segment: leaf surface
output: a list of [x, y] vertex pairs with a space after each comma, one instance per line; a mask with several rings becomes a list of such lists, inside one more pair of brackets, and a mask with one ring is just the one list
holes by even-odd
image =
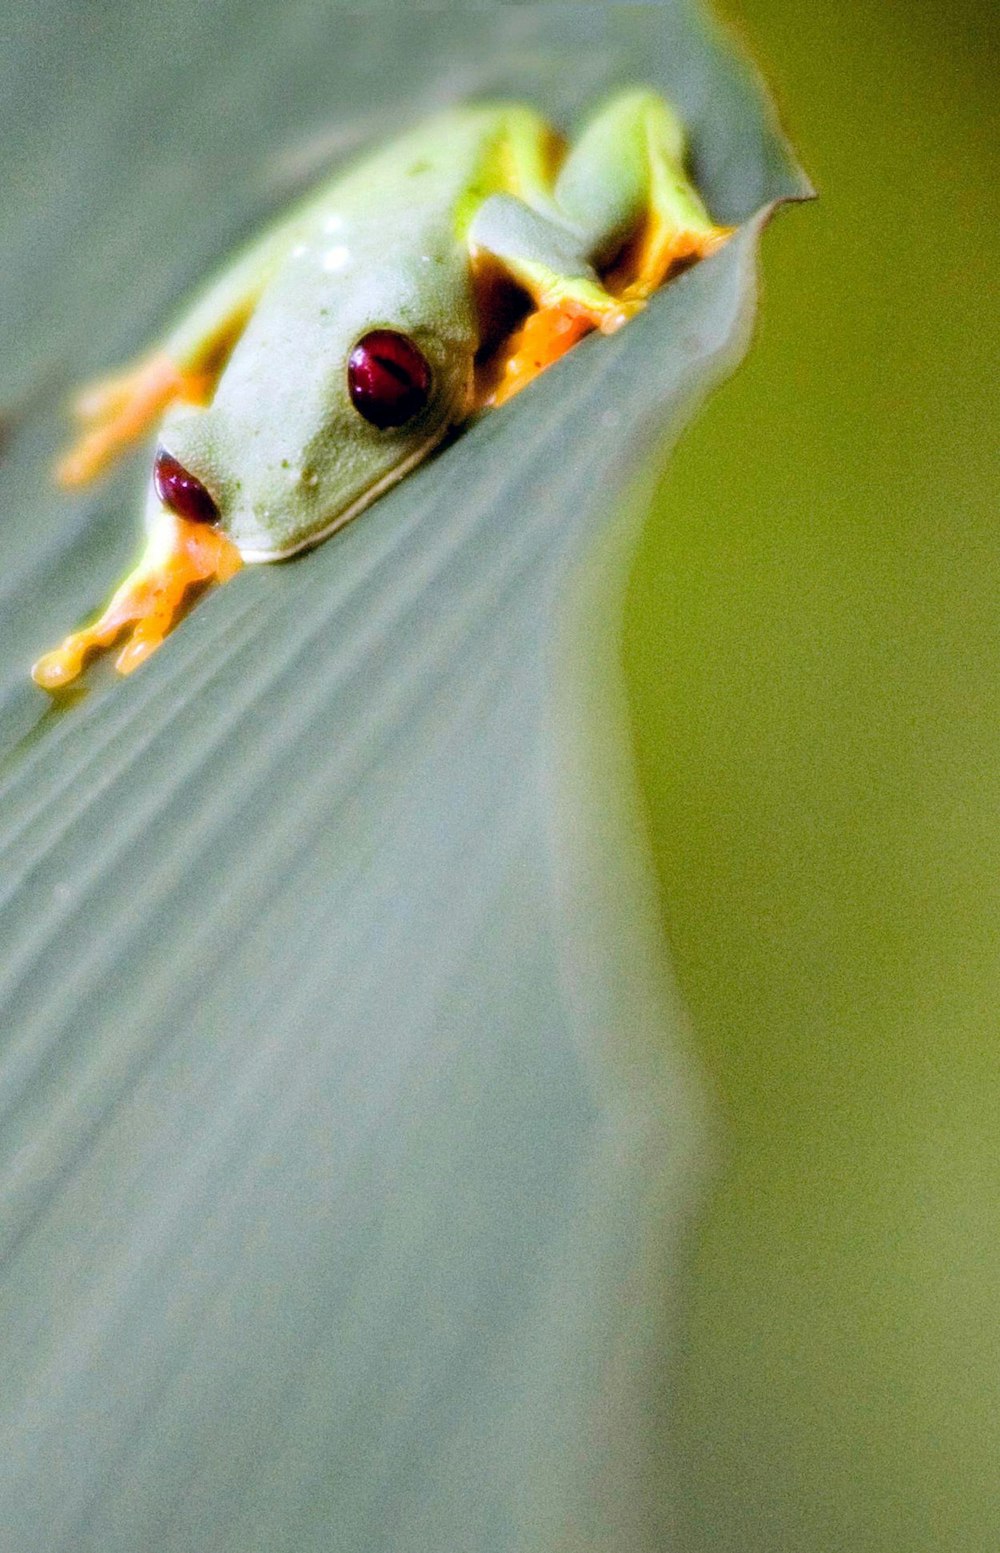
[[[662, 1546], [665, 1446], [660, 1421], [672, 1333], [662, 1313], [704, 1155], [705, 1119], [663, 959], [633, 784], [617, 664], [622, 580], [646, 492], [683, 420], [746, 345], [758, 232], [771, 203], [806, 190], [751, 77], [688, 5], [318, 9], [310, 4], [197, 6], [178, 0], [164, 7], [18, 10], [1, 68], [5, 148], [0, 359], [9, 364], [0, 663], [0, 1069], [4, 1359], [0, 1493], [11, 1550], [240, 1550], [653, 1549]], [[135, 546], [145, 454], [93, 494], [69, 503], [46, 485], [60, 430], [57, 386], [137, 352], [191, 283], [264, 215], [314, 152], [385, 134], [447, 100], [485, 94], [527, 98], [569, 127], [608, 89], [645, 80], [677, 100], [691, 131], [697, 176], [714, 215], [743, 225], [723, 251], [678, 279], [614, 339], [589, 338], [517, 400], [476, 424], [345, 531], [297, 563], [247, 571], [200, 606], [151, 662], [126, 683], [98, 671], [85, 698], [51, 709], [26, 678], [30, 659], [98, 601]]]

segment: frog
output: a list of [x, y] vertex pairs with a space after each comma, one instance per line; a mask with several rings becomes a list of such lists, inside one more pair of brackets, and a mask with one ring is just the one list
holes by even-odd
[[733, 230], [714, 222], [686, 168], [686, 132], [677, 110], [651, 88], [621, 89], [591, 113], [571, 145], [547, 118], [526, 103], [501, 101], [451, 106], [349, 165], [277, 219], [210, 280], [157, 343], [130, 366], [86, 387], [74, 405], [81, 430], [55, 471], [63, 486], [78, 487], [100, 476], [127, 449], [156, 429], [141, 556], [96, 619], [36, 661], [32, 678], [46, 691], [57, 692], [77, 680], [92, 654], [120, 643], [115, 668], [128, 675], [156, 651], [199, 591], [230, 580], [244, 565], [288, 560], [333, 535], [477, 414], [502, 407], [590, 332], [617, 332], [677, 271], [714, 253]]

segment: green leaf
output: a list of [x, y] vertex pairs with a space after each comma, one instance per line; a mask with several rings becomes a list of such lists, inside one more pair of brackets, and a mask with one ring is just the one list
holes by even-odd
[[[664, 1310], [705, 1153], [703, 1109], [664, 961], [633, 788], [617, 662], [623, 573], [649, 485], [686, 416], [746, 345], [758, 231], [772, 202], [806, 191], [751, 78], [688, 5], [340, 10], [176, 2], [162, 7], [17, 10], [3, 64], [2, 360], [9, 365], [0, 664], [0, 960], [3, 1381], [0, 1501], [10, 1550], [349, 1550], [650, 1549], [662, 1546], [665, 1368], [672, 1338]], [[343, 533], [297, 563], [249, 570], [201, 604], [152, 662], [126, 683], [100, 671], [83, 699], [52, 709], [26, 678], [31, 659], [99, 601], [135, 546], [145, 456], [87, 498], [68, 503], [46, 484], [61, 430], [57, 386], [134, 354], [194, 280], [276, 202], [275, 184], [319, 147], [385, 133], [442, 101], [482, 93], [523, 96], [569, 127], [598, 95], [627, 80], [649, 81], [677, 101], [691, 129], [698, 180], [716, 217], [744, 224], [721, 253], [683, 275], [614, 339], [589, 338], [519, 399], [478, 423]]]

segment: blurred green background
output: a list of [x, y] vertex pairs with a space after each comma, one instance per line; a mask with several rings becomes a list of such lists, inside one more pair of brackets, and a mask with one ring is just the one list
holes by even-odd
[[985, 3], [798, 6], [787, 0], [727, 0], [724, 11], [765, 71], [821, 202], [780, 214], [764, 241], [762, 315], [751, 357], [687, 433], [665, 479], [631, 589], [626, 654], [671, 948], [728, 1133], [722, 1177], [696, 1241], [680, 1414], [682, 1547], [693, 1550], [992, 1550], [1000, 1546], [1000, 971], [1000, 766], [996, 432], [996, 38]]

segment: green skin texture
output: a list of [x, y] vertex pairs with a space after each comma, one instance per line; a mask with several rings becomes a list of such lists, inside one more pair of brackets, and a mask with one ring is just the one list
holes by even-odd
[[[158, 442], [209, 489], [220, 511], [220, 525], [248, 563], [282, 559], [323, 540], [421, 460], [472, 409], [473, 366], [481, 335], [471, 268], [473, 254], [487, 253], [538, 302], [572, 301], [593, 311], [596, 323], [613, 328], [627, 315], [600, 285], [597, 272], [655, 207], [690, 229], [712, 231], [710, 219], [682, 170], [683, 133], [677, 116], [658, 95], [636, 89], [613, 98], [591, 119], [552, 184], [546, 169], [552, 129], [533, 109], [517, 104], [479, 105], [446, 111], [340, 175], [257, 240], [206, 290], [161, 346], [182, 369], [198, 370], [241, 329], [208, 407], [178, 405], [165, 415]], [[396, 330], [412, 338], [431, 366], [432, 384], [428, 405], [403, 427], [380, 430], [364, 419], [349, 400], [346, 365], [356, 341], [375, 328]], [[150, 528], [163, 509], [151, 486], [146, 516]]]

